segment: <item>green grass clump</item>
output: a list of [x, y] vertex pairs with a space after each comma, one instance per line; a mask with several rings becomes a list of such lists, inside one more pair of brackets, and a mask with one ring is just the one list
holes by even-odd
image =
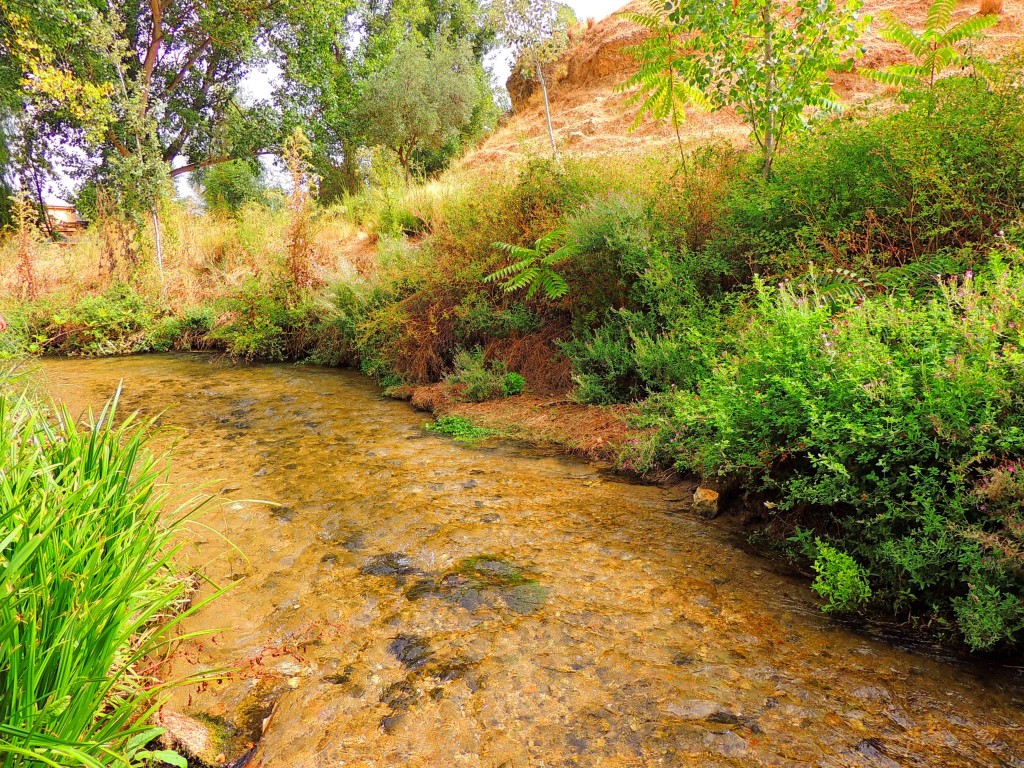
[[[146, 724], [161, 686], [147, 670], [152, 655], [164, 647], [189, 595], [189, 585], [172, 567], [178, 521], [161, 519], [162, 495], [156, 490], [162, 474], [146, 447], [146, 429], [131, 418], [114, 426], [115, 401], [81, 428], [63, 407], [47, 412], [25, 398], [0, 393], [0, 599], [0, 766], [87, 766], [134, 765], [147, 755], [143, 747], [161, 732]], [[160, 757], [184, 764], [175, 754]]]
[[424, 425], [427, 430], [452, 437], [455, 441], [472, 444], [499, 433], [494, 430], [474, 424], [468, 417], [454, 416], [440, 416], [435, 422]]

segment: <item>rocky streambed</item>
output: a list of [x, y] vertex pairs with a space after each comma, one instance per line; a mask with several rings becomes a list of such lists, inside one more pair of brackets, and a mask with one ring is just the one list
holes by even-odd
[[694, 518], [668, 490], [626, 482], [580, 461], [499, 444], [469, 448], [422, 430], [425, 416], [382, 395], [356, 373], [295, 366], [230, 367], [203, 356], [149, 356], [91, 361], [45, 361], [39, 378], [49, 393], [77, 409], [100, 405], [123, 379], [122, 407], [159, 416], [164, 441], [176, 443], [169, 490], [182, 500], [198, 486], [218, 496], [189, 527], [181, 558], [209, 578], [200, 593], [230, 585], [231, 589], [187, 621], [187, 631], [217, 630], [182, 643], [166, 663], [171, 674], [204, 674], [212, 679], [179, 689], [164, 709], [164, 721], [196, 764], [305, 767], [412, 766], [1024, 766], [1024, 690], [1010, 669], [987, 669], [909, 652], [832, 622], [816, 609], [805, 583], [787, 578], [736, 546], [727, 534]]

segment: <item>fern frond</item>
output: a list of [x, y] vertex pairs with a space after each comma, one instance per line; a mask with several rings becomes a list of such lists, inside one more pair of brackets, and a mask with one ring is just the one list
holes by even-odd
[[960, 22], [947, 31], [944, 36], [944, 40], [949, 46], [977, 36], [983, 31], [999, 23], [999, 18], [995, 15], [986, 15], [984, 16], [972, 16]]
[[553, 272], [549, 272], [547, 277], [546, 294], [549, 299], [557, 299], [563, 297], [568, 291], [569, 287], [566, 281], [559, 275]]
[[885, 40], [899, 44], [914, 56], [919, 58], [927, 55], [930, 49], [926, 42], [905, 25], [897, 21], [893, 20], [879, 31], [879, 35]]
[[858, 70], [861, 75], [886, 85], [900, 87], [912, 87], [918, 85], [922, 77], [926, 74], [919, 71], [921, 68], [914, 65], [897, 65], [884, 70], [876, 70], [864, 69]]
[[927, 30], [940, 30], [946, 28], [952, 19], [952, 15], [955, 10], [957, 0], [934, 0], [928, 10], [925, 22]]
[[534, 250], [513, 244], [498, 242], [494, 242], [492, 247], [502, 250], [516, 258], [522, 259], [525, 258], [531, 258], [536, 255]]
[[557, 229], [549, 232], [537, 239], [535, 243], [534, 258], [541, 258], [543, 254], [549, 251], [561, 242], [566, 236], [566, 229]]

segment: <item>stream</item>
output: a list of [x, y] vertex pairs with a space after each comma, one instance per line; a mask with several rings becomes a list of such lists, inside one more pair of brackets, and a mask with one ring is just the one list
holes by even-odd
[[357, 767], [718, 766], [1024, 766], [1024, 686], [1009, 668], [986, 668], [910, 651], [836, 623], [820, 612], [805, 581], [786, 576], [738, 546], [729, 533], [690, 516], [678, 492], [627, 481], [581, 460], [502, 443], [468, 447], [422, 429], [430, 417], [382, 396], [376, 386], [355, 372], [287, 365], [235, 367], [203, 355], [159, 355], [116, 359], [43, 361], [37, 378], [42, 388], [77, 412], [100, 406], [123, 379], [122, 414], [136, 409], [160, 420], [162, 442], [175, 441], [169, 492], [177, 498], [196, 487], [219, 496], [189, 524], [180, 559], [229, 591], [185, 621], [185, 631], [218, 630], [180, 644], [166, 664], [174, 675], [233, 670], [219, 679], [178, 689], [166, 708], [218, 726], [234, 743], [215, 757], [226, 763], [258, 741], [250, 766], [300, 768]]

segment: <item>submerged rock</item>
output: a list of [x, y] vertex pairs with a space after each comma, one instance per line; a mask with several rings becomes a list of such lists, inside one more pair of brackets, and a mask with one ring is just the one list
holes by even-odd
[[495, 609], [507, 609], [520, 614], [534, 613], [543, 606], [547, 596], [547, 589], [518, 565], [494, 556], [481, 555], [462, 560], [452, 569], [439, 577], [422, 579], [407, 590], [406, 597], [413, 601], [428, 597], [436, 597], [458, 605], [470, 611], [485, 606]]
[[433, 657], [433, 652], [428, 641], [420, 637], [408, 634], [400, 634], [391, 640], [388, 646], [389, 652], [404, 666], [409, 669], [416, 670], [426, 665]]
[[361, 574], [394, 578], [399, 583], [404, 583], [407, 576], [422, 574], [422, 571], [415, 567], [409, 557], [402, 553], [388, 553], [370, 557], [359, 570]]

